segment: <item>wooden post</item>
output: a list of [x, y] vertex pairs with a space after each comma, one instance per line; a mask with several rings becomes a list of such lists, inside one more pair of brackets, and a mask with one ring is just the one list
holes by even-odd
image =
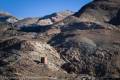
[[48, 64], [47, 57], [47, 55], [44, 59], [44, 64]]
[[41, 57], [41, 63], [48, 64], [47, 60], [47, 56], [45, 57]]

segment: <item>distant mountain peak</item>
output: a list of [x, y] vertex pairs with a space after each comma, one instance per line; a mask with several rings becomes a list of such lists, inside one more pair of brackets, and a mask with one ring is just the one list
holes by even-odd
[[10, 16], [11, 14], [7, 12], [0, 11], [0, 16]]
[[18, 19], [10, 14], [11, 13], [0, 11], [0, 22], [4, 22], [13, 23], [18, 21]]
[[21, 26], [26, 25], [34, 24], [47, 26], [45, 25], [51, 25], [62, 20], [71, 15], [73, 15], [74, 12], [69, 10], [63, 10], [65, 11], [55, 12], [57, 13], [52, 13], [52, 14], [41, 17], [33, 18], [26, 18], [21, 20], [16, 23], [18, 25], [23, 25]]
[[[69, 10], [65, 10], [63, 11], [54, 13], [46, 16], [42, 17], [40, 21], [43, 20], [41, 21], [45, 20], [48, 20], [50, 23], [51, 24], [58, 22], [71, 15], [73, 15], [74, 12]], [[38, 21], [38, 23], [39, 23], [39, 22]]]

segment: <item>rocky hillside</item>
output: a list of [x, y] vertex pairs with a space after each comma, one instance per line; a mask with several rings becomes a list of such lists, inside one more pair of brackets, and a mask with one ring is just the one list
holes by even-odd
[[[119, 60], [120, 54], [120, 18], [119, 14], [120, 12], [120, 1], [118, 0], [94, 0], [85, 6], [77, 12], [73, 14], [72, 12], [68, 11], [57, 13], [56, 13], [39, 18], [26, 18], [13, 23], [6, 21], [6, 19], [2, 21], [0, 21], [0, 63], [1, 61], [0, 70], [0, 75], [8, 78], [8, 80], [13, 80], [11, 79], [20, 80], [23, 78], [26, 80], [30, 78], [32, 80], [36, 78], [36, 80], [83, 80], [83, 76], [86, 80], [101, 80], [118, 79], [120, 76], [120, 58]], [[6, 13], [1, 15], [2, 16], [6, 17]], [[45, 59], [45, 61], [42, 60]]]
[[35, 18], [27, 18], [20, 20], [14, 24], [18, 25], [16, 26], [27, 26], [33, 24], [41, 25], [42, 26], [51, 25], [62, 20], [67, 17], [73, 14], [73, 12], [68, 10], [66, 10], [66, 11], [54, 13], [40, 18], [39, 17]]
[[102, 22], [109, 23], [115, 25], [120, 25], [119, 22], [120, 24], [120, 18], [119, 20], [120, 16], [119, 18], [120, 10], [120, 6], [119, 8], [120, 4], [120, 1], [118, 0], [94, 0], [94, 1], [86, 5], [80, 10], [78, 10], [80, 11], [76, 13], [75, 16], [79, 17], [81, 21], [97, 22]]

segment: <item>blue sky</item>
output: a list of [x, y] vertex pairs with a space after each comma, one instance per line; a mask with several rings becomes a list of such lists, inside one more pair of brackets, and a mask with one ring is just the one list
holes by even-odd
[[5, 11], [10, 13], [15, 16], [20, 18], [29, 17], [37, 17], [46, 15], [50, 14], [54, 12], [64, 11], [65, 10], [78, 11], [82, 6], [91, 1], [93, 0], [0, 0], [0, 11]]

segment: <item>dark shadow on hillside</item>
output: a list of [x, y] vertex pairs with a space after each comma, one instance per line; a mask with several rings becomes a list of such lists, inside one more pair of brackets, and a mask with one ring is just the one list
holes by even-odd
[[109, 23], [115, 25], [120, 25], [120, 8], [117, 14], [114, 18], [111, 19]]
[[96, 29], [104, 29], [106, 28], [102, 26], [95, 23], [88, 23], [83, 22], [79, 23], [73, 23], [69, 25], [66, 25], [62, 27], [61, 28], [62, 31], [68, 31], [79, 30], [83, 30]]
[[0, 17], [0, 21], [3, 22], [4, 22], [9, 18], [7, 17]]
[[51, 28], [48, 26], [42, 26], [34, 24], [31, 25], [27, 26], [25, 26], [21, 27], [20, 30], [20, 31], [27, 32], [44, 32], [48, 30], [49, 29]]

